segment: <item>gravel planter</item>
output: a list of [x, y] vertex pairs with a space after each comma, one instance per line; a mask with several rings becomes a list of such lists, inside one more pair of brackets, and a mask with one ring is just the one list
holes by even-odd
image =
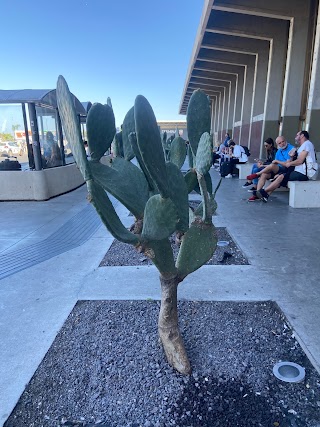
[[[153, 265], [150, 259], [143, 254], [137, 252], [133, 246], [114, 240], [108, 251], [102, 260], [99, 266], [101, 267], [108, 266], [124, 266], [147, 265]], [[233, 240], [225, 227], [216, 227], [218, 241], [228, 241], [229, 245], [225, 247], [218, 247], [210, 260], [205, 264], [210, 265], [248, 265], [249, 263], [247, 259], [240, 249]], [[178, 247], [174, 243], [174, 239], [172, 236], [171, 240], [174, 256], [176, 259], [178, 252]]]
[[[157, 331], [158, 301], [78, 301], [6, 423], [5, 427], [109, 426], [134, 427], [200, 426], [221, 427], [254, 426], [269, 427], [317, 427], [320, 422], [320, 378], [295, 339], [293, 334], [277, 305], [272, 302], [250, 303], [222, 302], [179, 302], [180, 324], [193, 369], [192, 376], [181, 376], [168, 366], [158, 339]], [[279, 381], [272, 375], [272, 366], [280, 360], [290, 360], [306, 367], [306, 377], [303, 383], [292, 384]]]

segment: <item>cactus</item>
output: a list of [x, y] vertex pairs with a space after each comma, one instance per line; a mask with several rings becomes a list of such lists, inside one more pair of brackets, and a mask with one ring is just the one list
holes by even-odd
[[[149, 102], [141, 95], [137, 96], [134, 106], [127, 114], [123, 131], [125, 158], [112, 159], [106, 164], [99, 163], [99, 156], [110, 143], [111, 136], [114, 131], [114, 121], [110, 116], [111, 106], [107, 111], [99, 106], [92, 109], [93, 113], [88, 125], [94, 123], [95, 133], [99, 138], [93, 142], [95, 157], [89, 162], [85, 155], [77, 118], [67, 84], [62, 76], [59, 76], [57, 87], [57, 101], [62, 123], [71, 146], [77, 164], [87, 183], [89, 198], [108, 229], [114, 237], [123, 242], [131, 244], [139, 251], [148, 256], [159, 270], [162, 296], [158, 324], [158, 330], [168, 362], [182, 374], [190, 374], [191, 368], [178, 325], [177, 298], [177, 286], [186, 276], [200, 267], [211, 258], [216, 246], [216, 238], [215, 229], [212, 223], [212, 185], [208, 178], [208, 173], [211, 163], [210, 138], [205, 127], [202, 133], [198, 124], [199, 141], [195, 141], [197, 148], [194, 153], [196, 166], [184, 177], [180, 170], [182, 145], [179, 139], [173, 153], [174, 162], [166, 162], [155, 116]], [[121, 222], [114, 209], [105, 190], [111, 193], [135, 215], [135, 224], [129, 231]], [[189, 218], [188, 193], [198, 185], [202, 196], [202, 206], [200, 216], [195, 211]], [[181, 242], [178, 258], [175, 263], [169, 238], [175, 231]], [[108, 130], [105, 122], [101, 123], [97, 120], [107, 116], [110, 128]], [[133, 155], [137, 158], [140, 168], [129, 162]]]
[[202, 90], [198, 89], [193, 92], [190, 98], [187, 110], [187, 124], [188, 136], [190, 144], [194, 157], [196, 154], [201, 135], [205, 132], [210, 133], [211, 118], [210, 109], [210, 101], [206, 94]]

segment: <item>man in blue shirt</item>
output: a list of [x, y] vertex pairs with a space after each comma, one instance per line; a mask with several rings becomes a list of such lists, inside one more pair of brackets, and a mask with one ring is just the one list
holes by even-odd
[[262, 193], [264, 194], [263, 188], [267, 180], [274, 178], [275, 175], [285, 174], [288, 170], [285, 164], [293, 156], [295, 151], [295, 147], [286, 141], [283, 136], [278, 136], [276, 139], [277, 148], [278, 148], [274, 161], [259, 172], [247, 176], [247, 180], [251, 180], [256, 178], [260, 178], [257, 185], [257, 192], [253, 192], [253, 196], [248, 200], [251, 201], [257, 200]]

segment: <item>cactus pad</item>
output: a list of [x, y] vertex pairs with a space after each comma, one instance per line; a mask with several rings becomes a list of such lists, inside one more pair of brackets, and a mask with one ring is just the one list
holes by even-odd
[[152, 108], [146, 98], [141, 95], [137, 95], [135, 102], [134, 110], [135, 120], [135, 125], [137, 142], [142, 159], [152, 179], [156, 184], [160, 193], [164, 198], [168, 198], [168, 183], [164, 155], [160, 135], [156, 119]]
[[202, 175], [205, 175], [209, 170], [212, 164], [211, 142], [209, 133], [205, 132], [201, 136], [198, 147], [196, 157], [196, 168], [198, 172]]
[[134, 234], [127, 230], [121, 222], [110, 200], [106, 193], [100, 185], [91, 180], [87, 182], [88, 189], [90, 196], [91, 201], [97, 211], [103, 222], [112, 235], [121, 242], [128, 243], [135, 245], [139, 243], [139, 239], [137, 235]]
[[213, 224], [204, 224], [200, 221], [198, 222], [194, 221], [191, 225], [187, 233], [183, 237], [176, 264], [178, 271], [178, 275], [182, 278], [186, 277], [189, 274], [196, 270], [208, 261], [212, 256], [216, 248], [217, 238]]
[[186, 158], [186, 144], [184, 139], [179, 136], [172, 141], [170, 151], [170, 160], [173, 164], [174, 163], [180, 170], [183, 165]]
[[168, 237], [175, 231], [178, 220], [177, 212], [174, 203], [169, 199], [163, 198], [158, 194], [151, 197], [148, 201], [146, 205], [144, 216], [143, 228], [142, 233], [142, 238], [146, 240], [162, 240]]
[[181, 172], [177, 166], [171, 162], [167, 162], [166, 164], [168, 180], [169, 180], [169, 193], [171, 199], [175, 205], [177, 212], [179, 220], [176, 227], [176, 230], [183, 233], [187, 231], [189, 226], [189, 213], [188, 194], [188, 190], [183, 176]]
[[75, 110], [74, 103], [67, 84], [64, 78], [60, 75], [58, 79], [56, 91], [58, 108], [63, 128], [66, 138], [71, 146], [73, 155], [83, 177], [86, 181], [92, 177], [89, 166], [81, 134], [79, 121]]
[[104, 154], [110, 147], [116, 132], [114, 114], [112, 108], [108, 105], [103, 105], [99, 103], [94, 103], [90, 109], [87, 118], [87, 129], [88, 143], [91, 155], [91, 160], [99, 161]]
[[129, 135], [131, 132], [135, 132], [134, 110], [133, 106], [127, 113], [124, 119], [122, 127], [123, 149], [124, 156], [126, 160], [130, 160], [134, 158], [135, 154], [132, 146], [129, 139]]
[[210, 103], [208, 97], [202, 90], [198, 89], [193, 92], [190, 99], [187, 110], [187, 124], [188, 136], [194, 157], [196, 155], [198, 146], [200, 139], [201, 135], [205, 132], [210, 133], [211, 119]]
[[90, 162], [91, 170], [95, 181], [99, 183], [103, 188], [109, 192], [121, 202], [128, 210], [134, 214], [136, 218], [142, 218], [147, 201], [149, 196], [147, 183], [143, 174], [135, 165], [120, 157], [110, 160], [109, 165], [105, 165], [98, 162]]

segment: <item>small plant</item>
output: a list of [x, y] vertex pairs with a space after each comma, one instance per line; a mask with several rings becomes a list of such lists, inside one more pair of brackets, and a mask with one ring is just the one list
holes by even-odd
[[[114, 115], [111, 105], [94, 104], [88, 113], [87, 122], [88, 142], [91, 154], [91, 161], [87, 159], [82, 140], [79, 124], [67, 84], [63, 77], [59, 76], [57, 87], [57, 95], [58, 107], [66, 137], [71, 145], [76, 162], [87, 184], [90, 199], [107, 228], [115, 238], [122, 242], [130, 244], [150, 258], [160, 272], [161, 294], [161, 304], [158, 323], [158, 330], [168, 362], [182, 374], [190, 374], [191, 368], [178, 325], [177, 296], [177, 288], [186, 276], [199, 268], [211, 258], [216, 247], [216, 237], [215, 228], [212, 223], [212, 215], [216, 207], [210, 176], [208, 172], [211, 164], [210, 117], [210, 106], [206, 94], [197, 90], [190, 99], [187, 118], [190, 122], [188, 129], [195, 167], [184, 176], [179, 170], [187, 154], [179, 139], [173, 152], [171, 147], [171, 161], [165, 161], [161, 138], [154, 113], [148, 101], [141, 95], [137, 96], [135, 103], [125, 117], [122, 128], [121, 139], [121, 146], [123, 157], [119, 156], [109, 160], [109, 164], [101, 164], [100, 159], [110, 147], [116, 132]], [[118, 199], [135, 217], [135, 223], [129, 230], [122, 224], [108, 196], [106, 190]], [[189, 207], [187, 194], [198, 186], [202, 196], [202, 203], [194, 213]], [[174, 232], [181, 243], [178, 256], [175, 263], [169, 238]], [[135, 156], [140, 167], [135, 166], [131, 161]]]

